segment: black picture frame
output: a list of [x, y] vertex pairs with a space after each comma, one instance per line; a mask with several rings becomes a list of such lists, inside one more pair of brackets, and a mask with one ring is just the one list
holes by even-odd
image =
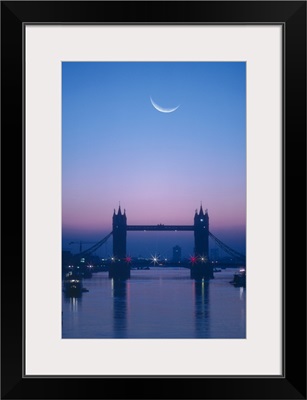
[[[2, 88], [1, 123], [2, 208], [1, 325], [1, 398], [6, 399], [163, 399], [306, 399], [306, 1], [172, 1], [168, 2], [66, 1], [1, 1], [1, 84]], [[152, 377], [137, 376], [131, 377], [96, 377], [58, 376], [28, 377], [23, 375], [24, 355], [24, 273], [25, 263], [24, 242], [25, 238], [24, 215], [25, 198], [24, 165], [24, 93], [23, 70], [24, 51], [23, 44], [23, 31], [25, 23], [46, 23], [163, 24], [193, 24], [197, 23], [224, 24], [282, 24], [284, 33], [284, 91], [284, 134], [283, 167], [284, 190], [283, 207], [284, 287], [283, 376], [226, 376], [208, 377], [204, 376], [182, 377], [178, 376]]]

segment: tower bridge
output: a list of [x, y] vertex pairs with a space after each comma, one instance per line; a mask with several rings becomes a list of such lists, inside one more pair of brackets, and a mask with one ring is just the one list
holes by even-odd
[[110, 277], [119, 277], [128, 278], [130, 275], [130, 266], [123, 262], [126, 258], [127, 252], [126, 248], [127, 236], [128, 231], [194, 231], [194, 253], [195, 259], [191, 266], [191, 277], [196, 279], [201, 278], [209, 279], [213, 278], [213, 268], [209, 261], [208, 255], [209, 245], [209, 218], [207, 209], [204, 213], [202, 206], [201, 205], [199, 213], [195, 210], [194, 221], [194, 225], [166, 225], [162, 224], [154, 225], [128, 225], [126, 213], [121, 211], [121, 207], [119, 206], [117, 214], [114, 208], [112, 224], [113, 228], [113, 258], [119, 262], [113, 264], [109, 273]]
[[213, 266], [209, 261], [209, 236], [216, 242], [216, 244], [233, 257], [243, 263], [245, 263], [245, 256], [236, 251], [228, 246], [220, 240], [209, 231], [209, 219], [208, 210], [204, 211], [201, 205], [199, 212], [195, 211], [193, 225], [166, 225], [162, 224], [152, 225], [128, 225], [127, 220], [126, 211], [122, 212], [120, 205], [116, 214], [115, 208], [112, 220], [112, 226], [113, 230], [104, 238], [88, 249], [77, 255], [83, 257], [95, 252], [100, 247], [113, 235], [113, 257], [114, 261], [109, 270], [109, 278], [117, 278], [126, 279], [130, 277], [130, 272], [129, 257], [127, 257], [127, 232], [132, 231], [190, 231], [194, 232], [194, 254], [191, 258], [191, 278], [198, 279], [209, 279], [213, 278]]

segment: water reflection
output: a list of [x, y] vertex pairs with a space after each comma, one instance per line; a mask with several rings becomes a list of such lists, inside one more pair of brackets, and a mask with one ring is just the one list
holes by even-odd
[[127, 310], [128, 304], [127, 287], [128, 285], [127, 280], [112, 279], [112, 286], [113, 308], [113, 330], [115, 338], [125, 338], [127, 335]]
[[[82, 296], [78, 297], [66, 296], [64, 296], [64, 300], [68, 307], [72, 323], [76, 326], [78, 324], [79, 320], [79, 314], [82, 309]], [[62, 310], [62, 312], [62, 326], [63, 324], [63, 320], [64, 314]], [[65, 311], [65, 317], [66, 315], [66, 311]]]
[[134, 339], [143, 338], [153, 339], [184, 338], [246, 338], [246, 307], [245, 303], [246, 293], [245, 288], [234, 287], [229, 283], [235, 271], [231, 270], [223, 271], [210, 281], [194, 280], [190, 279], [189, 270], [166, 270], [134, 271], [130, 280], [112, 280], [103, 272], [95, 274], [87, 283], [89, 291], [83, 294], [81, 298], [63, 296], [63, 326], [62, 337], [67, 338], [130, 338]]
[[64, 302], [68, 305], [69, 311], [74, 314], [77, 313], [82, 304], [82, 296], [77, 297], [71, 296], [66, 296], [66, 295], [62, 298], [64, 298]]
[[209, 319], [210, 315], [209, 306], [209, 281], [201, 280], [197, 280], [194, 282], [195, 304], [195, 334], [196, 338], [206, 338], [210, 337], [210, 328]]

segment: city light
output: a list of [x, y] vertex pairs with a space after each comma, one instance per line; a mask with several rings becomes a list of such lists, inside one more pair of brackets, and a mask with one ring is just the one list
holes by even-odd
[[159, 256], [155, 255], [151, 255], [151, 261], [154, 265], [159, 263]]
[[193, 265], [194, 264], [197, 262], [197, 257], [195, 256], [190, 256], [190, 261]]

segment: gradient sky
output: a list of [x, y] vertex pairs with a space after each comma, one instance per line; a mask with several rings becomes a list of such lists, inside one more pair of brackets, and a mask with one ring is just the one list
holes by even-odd
[[[210, 231], [231, 247], [245, 253], [246, 197], [246, 66], [242, 62], [62, 62], [62, 206], [63, 248], [76, 252], [77, 248], [67, 245], [71, 241], [98, 241], [111, 231], [113, 210], [120, 204], [126, 211], [128, 224], [193, 224], [195, 209], [199, 209], [201, 203], [209, 213]], [[128, 232], [128, 252], [133, 255], [146, 255], [159, 252], [169, 257], [172, 253], [172, 247], [178, 244], [183, 247], [183, 255], [193, 253], [193, 233], [176, 232], [146, 233]], [[180, 106], [174, 113], [161, 113], [151, 105], [150, 96], [161, 107], [170, 108]], [[112, 239], [103, 251], [112, 254]]]

